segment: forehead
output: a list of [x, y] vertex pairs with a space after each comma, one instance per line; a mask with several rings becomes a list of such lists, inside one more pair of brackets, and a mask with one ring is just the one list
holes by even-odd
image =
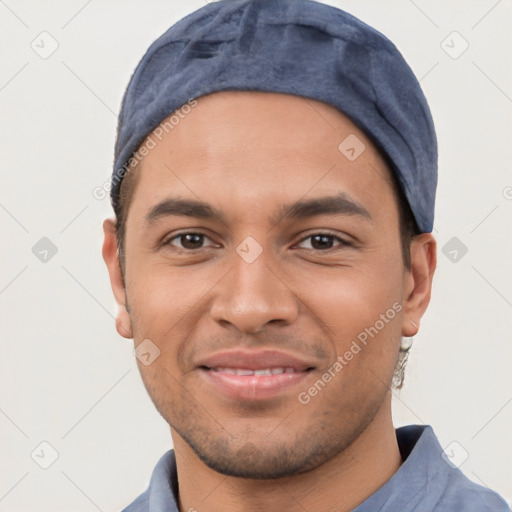
[[133, 199], [142, 208], [148, 208], [170, 194], [205, 199], [209, 198], [221, 208], [242, 206], [263, 208], [274, 203], [287, 203], [306, 195], [331, 195], [341, 192], [348, 193], [359, 201], [385, 205], [387, 196], [393, 195], [390, 170], [374, 144], [349, 118], [330, 105], [311, 99], [292, 95], [254, 91], [221, 91], [199, 98], [195, 107], [174, 118], [174, 124], [162, 122], [167, 129], [150, 135], [146, 141], [152, 140], [151, 148], [141, 161], [137, 169], [137, 189]]

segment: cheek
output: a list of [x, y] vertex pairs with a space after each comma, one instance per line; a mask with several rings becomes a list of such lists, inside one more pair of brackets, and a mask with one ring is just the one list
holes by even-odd
[[372, 272], [369, 267], [360, 272], [353, 269], [337, 279], [316, 280], [315, 292], [310, 288], [304, 287], [304, 302], [326, 328], [325, 332], [331, 341], [333, 352], [333, 362], [336, 357], [343, 368], [338, 367], [337, 379], [333, 379], [343, 387], [342, 383], [348, 380], [361, 391], [365, 389], [387, 385], [394, 370], [401, 334], [402, 301], [400, 271], [396, 269], [386, 273], [379, 271]]
[[206, 313], [207, 301], [211, 298], [212, 284], [218, 281], [218, 271], [212, 276], [212, 269], [196, 270], [192, 273], [190, 269], [177, 267], [171, 268], [165, 263], [135, 265], [135, 258], [127, 286], [129, 300], [131, 305], [133, 334], [136, 346], [146, 339], [150, 340], [158, 347], [159, 357], [149, 367], [139, 363], [139, 368], [146, 381], [157, 382], [160, 378], [172, 385], [174, 381], [170, 376], [165, 374], [163, 367], [176, 378], [180, 378], [183, 371], [187, 371], [190, 365], [190, 356], [187, 352], [188, 340], [198, 337]]
[[137, 315], [137, 320], [148, 329], [158, 332], [164, 328], [168, 330], [182, 321], [193, 315], [196, 310], [200, 308], [201, 301], [210, 288], [208, 277], [199, 271], [191, 273], [190, 269], [170, 268], [168, 264], [163, 263], [149, 264], [141, 261], [139, 265], [134, 260], [133, 271], [128, 276], [127, 288], [132, 309]]
[[377, 320], [391, 308], [389, 316], [395, 319], [398, 307], [402, 299], [402, 279], [396, 266], [385, 272], [375, 271], [367, 265], [363, 267], [346, 269], [335, 272], [326, 273], [322, 276], [318, 274], [299, 285], [294, 290], [308, 308], [328, 326], [332, 333], [339, 334], [343, 339], [348, 335], [355, 336], [366, 328], [374, 325]]

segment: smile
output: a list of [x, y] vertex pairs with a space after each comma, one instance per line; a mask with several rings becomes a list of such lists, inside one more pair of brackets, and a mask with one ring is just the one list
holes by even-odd
[[305, 380], [316, 366], [317, 362], [306, 359], [300, 355], [282, 351], [282, 350], [265, 348], [254, 351], [240, 349], [218, 352], [196, 362], [196, 364], [204, 383], [210, 391], [230, 399], [249, 401], [267, 400], [280, 397], [290, 393], [292, 388]]
[[254, 369], [238, 368], [219, 367], [217, 368], [211, 368], [212, 371], [225, 373], [229, 374], [246, 376], [257, 375], [279, 375], [285, 373], [289, 374], [292, 373], [296, 373], [296, 369], [289, 367], [283, 367], [267, 368], [252, 370]]

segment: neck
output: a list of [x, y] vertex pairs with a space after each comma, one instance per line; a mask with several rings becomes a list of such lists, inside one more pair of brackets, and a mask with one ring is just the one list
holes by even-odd
[[248, 479], [225, 476], [210, 469], [202, 462], [178, 433], [171, 428], [174, 445], [179, 483], [179, 506], [181, 512], [207, 510], [211, 512], [236, 512], [242, 510], [249, 512], [265, 512], [286, 510], [292, 512], [349, 512], [359, 505], [387, 482], [399, 468], [402, 462], [391, 417], [391, 392], [375, 418], [356, 440], [342, 452], [323, 464], [303, 474], [269, 480]]

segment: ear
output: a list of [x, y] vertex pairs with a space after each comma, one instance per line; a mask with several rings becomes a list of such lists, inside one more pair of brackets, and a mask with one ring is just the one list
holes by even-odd
[[437, 245], [432, 233], [424, 233], [415, 237], [411, 245], [411, 269], [406, 272], [404, 292], [402, 335], [406, 337], [412, 337], [418, 332], [421, 318], [426, 310], [429, 303], [431, 295], [432, 281], [438, 259], [436, 255]]
[[121, 336], [128, 339], [133, 338], [131, 322], [126, 303], [126, 293], [119, 261], [116, 232], [116, 224], [115, 219], [105, 219], [103, 224], [104, 238], [102, 253], [105, 262], [109, 273], [111, 285], [118, 308], [116, 320], [116, 329]]

